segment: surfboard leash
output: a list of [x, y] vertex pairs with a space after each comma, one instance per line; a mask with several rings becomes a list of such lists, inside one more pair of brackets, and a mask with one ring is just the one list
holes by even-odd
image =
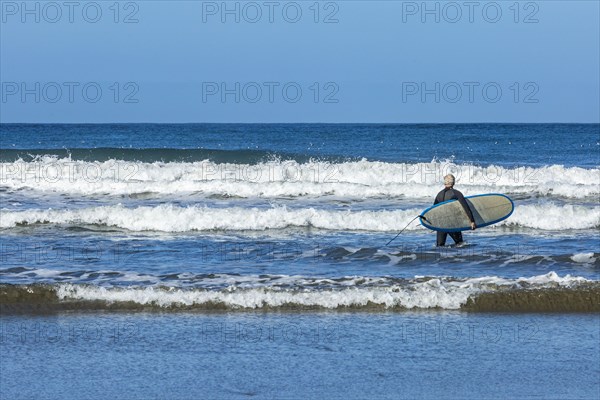
[[388, 242], [385, 246], [387, 246], [399, 236], [412, 222], [418, 218], [420, 218], [426, 221], [427, 221], [426, 217], [425, 217], [422, 215], [418, 215], [412, 219], [397, 235]]

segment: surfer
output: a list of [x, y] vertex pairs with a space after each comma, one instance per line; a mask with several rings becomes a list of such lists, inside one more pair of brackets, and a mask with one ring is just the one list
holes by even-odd
[[[472, 230], [476, 229], [475, 221], [471, 210], [462, 193], [454, 188], [455, 178], [453, 174], [449, 174], [444, 177], [444, 182], [445, 188], [439, 192], [434, 201], [434, 205], [443, 202], [456, 199], [460, 202], [470, 221], [470, 225]], [[441, 246], [445, 245], [448, 233], [438, 231], [436, 245]], [[450, 235], [456, 244], [459, 244], [463, 242], [462, 233], [460, 232], [449, 232]]]

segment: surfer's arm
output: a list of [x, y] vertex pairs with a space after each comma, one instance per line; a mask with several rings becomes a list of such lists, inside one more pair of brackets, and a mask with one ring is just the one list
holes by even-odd
[[[456, 193], [457, 199], [460, 203], [465, 211], [471, 223], [474, 224], [474, 218], [471, 210], [462, 193], [455, 191]], [[474, 229], [473, 227], [472, 225], [472, 229]]]

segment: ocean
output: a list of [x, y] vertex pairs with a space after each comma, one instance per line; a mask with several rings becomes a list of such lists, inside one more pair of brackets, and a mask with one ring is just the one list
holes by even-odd
[[[464, 398], [591, 399], [600, 397], [600, 124], [0, 124], [0, 398], [125, 398], [129, 399], [330, 398]], [[453, 173], [464, 196], [502, 192], [515, 202], [514, 214], [496, 225], [463, 233], [467, 245], [435, 248], [435, 234], [411, 219], [433, 203], [447, 173]], [[387, 244], [408, 223], [407, 230]]]

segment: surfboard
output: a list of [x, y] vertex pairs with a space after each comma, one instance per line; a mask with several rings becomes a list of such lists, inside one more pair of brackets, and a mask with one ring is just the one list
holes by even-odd
[[[426, 209], [421, 213], [420, 217], [421, 224], [425, 227], [434, 231], [449, 232], [454, 232], [470, 230], [470, 221], [460, 203], [456, 200], [450, 200], [445, 202], [439, 203]], [[477, 228], [488, 226], [506, 219], [514, 212], [514, 203], [507, 195], [492, 193], [465, 197], [473, 214]]]

